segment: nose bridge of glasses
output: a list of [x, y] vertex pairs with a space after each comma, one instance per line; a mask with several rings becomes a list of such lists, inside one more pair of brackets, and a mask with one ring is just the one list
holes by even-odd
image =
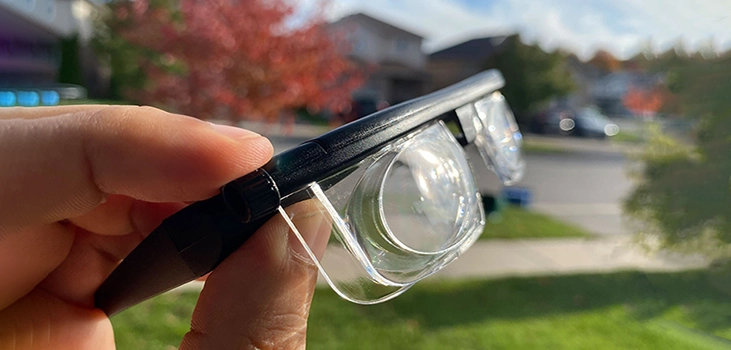
[[456, 109], [455, 113], [463, 131], [464, 138], [476, 146], [486, 166], [497, 174], [504, 185], [512, 185], [521, 179], [524, 171], [524, 162], [521, 155], [521, 144], [522, 136], [512, 113], [503, 96], [498, 92], [493, 92], [481, 99], [471, 102]]
[[460, 107], [455, 110], [464, 138], [467, 143], [472, 143], [475, 141], [478, 132], [477, 127], [479, 127], [474, 121], [478, 116], [477, 112], [473, 103], [469, 103]]

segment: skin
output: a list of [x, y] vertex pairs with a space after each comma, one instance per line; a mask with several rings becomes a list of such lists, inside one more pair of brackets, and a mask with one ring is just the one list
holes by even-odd
[[[118, 263], [165, 218], [191, 202], [208, 198], [216, 194], [220, 186], [250, 172], [266, 163], [272, 156], [272, 146], [264, 137], [242, 129], [216, 126], [199, 120], [146, 107], [96, 106], [71, 106], [47, 108], [0, 109], [0, 349], [115, 349], [112, 325], [103, 312], [93, 307], [93, 293]], [[317, 275], [316, 268], [281, 218], [276, 216], [210, 274], [196, 306], [189, 331], [181, 342], [182, 349], [304, 348], [308, 313]], [[317, 214], [312, 203], [305, 202], [296, 207], [295, 223], [318, 257], [323, 253], [329, 233], [329, 223]]]

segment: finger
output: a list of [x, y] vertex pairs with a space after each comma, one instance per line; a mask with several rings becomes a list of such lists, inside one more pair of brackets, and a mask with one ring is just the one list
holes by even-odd
[[100, 107], [76, 113], [30, 120], [17, 119], [0, 120], [0, 169], [0, 183], [7, 184], [0, 189], [0, 232], [34, 223], [45, 223], [81, 215], [100, 204], [105, 194], [121, 194], [146, 201], [165, 202], [200, 200], [212, 196], [220, 186], [261, 166], [271, 157], [272, 147], [268, 141], [256, 134], [229, 127], [215, 127], [195, 119], [171, 114], [155, 109], [140, 107]]
[[[276, 216], [266, 224], [239, 249], [226, 259], [208, 278], [193, 315], [191, 330], [185, 337], [181, 345], [182, 349], [195, 348], [304, 348], [307, 319], [317, 276], [316, 266], [309, 259], [305, 259], [294, 249], [287, 224], [280, 216]], [[317, 215], [303, 216], [297, 227], [307, 228], [301, 232], [308, 242], [327, 241], [331, 226]]]
[[105, 314], [99, 310], [93, 309], [86, 309], [70, 305], [42, 291], [36, 290], [6, 309], [0, 312], [0, 349], [68, 349], [81, 350], [114, 349], [114, 339], [111, 324]]
[[73, 231], [63, 225], [56, 223], [26, 228], [19, 234], [7, 235], [0, 245], [0, 311], [4, 308], [33, 289], [36, 284], [44, 278], [66, 258], [74, 239]]
[[[103, 195], [104, 184], [109, 192], [147, 193], [145, 187], [157, 187], [149, 190], [152, 198], [163, 200], [167, 195], [186, 199], [193, 192], [215, 191], [220, 184], [248, 172], [266, 160], [231, 155], [235, 153], [246, 153], [240, 147], [252, 144], [256, 155], [257, 141], [252, 142], [250, 133], [243, 138], [217, 133], [208, 124], [152, 109], [136, 108], [105, 108], [92, 112], [31, 120], [0, 120], [0, 167], [7, 170], [0, 172], [0, 183], [13, 185], [0, 188], [0, 244], [3, 250], [13, 254], [3, 254], [0, 282], [11, 287], [3, 288], [0, 298], [4, 305], [28, 290], [56, 267], [65, 256], [71, 243], [68, 234], [57, 234], [63, 227], [57, 224], [37, 225], [36, 222], [50, 222], [82, 213], [94, 207]], [[34, 241], [51, 243], [54, 248], [38, 249], [43, 245]], [[264, 140], [257, 146], [266, 150], [270, 145]], [[147, 146], [146, 153], [135, 149], [135, 145]], [[160, 136], [153, 135], [152, 131], [166, 129]], [[130, 173], [142, 174], [145, 179], [135, 178]], [[189, 169], [191, 163], [201, 169]], [[180, 142], [185, 137], [191, 144]], [[217, 153], [210, 148], [219, 148]]]
[[88, 231], [103, 235], [123, 235], [128, 234], [134, 231], [134, 224], [130, 217], [133, 206], [138, 200], [127, 196], [119, 195], [109, 195], [102, 204], [81, 216], [70, 218], [66, 221], [76, 226]]
[[[319, 200], [311, 199], [297, 203], [286, 208], [285, 210], [292, 223], [305, 241], [310, 252], [314, 254], [316, 259], [319, 261], [324, 253], [329, 239], [332, 225], [332, 220], [327, 210]], [[293, 250], [303, 258], [311, 261], [312, 259], [304, 246], [297, 236], [290, 230], [289, 239], [289, 243]]]
[[67, 219], [66, 222], [90, 232], [102, 235], [123, 235], [141, 231], [145, 234], [149, 233], [155, 227], [165, 218], [182, 209], [185, 205], [181, 202], [165, 203], [153, 203], [137, 200], [130, 197], [119, 195], [109, 195], [104, 202], [89, 212], [81, 216]]
[[107, 105], [69, 105], [71, 106], [35, 107], [32, 108], [18, 107], [3, 108], [0, 112], [0, 119], [35, 119], [73, 113], [99, 110]]
[[166, 218], [183, 207], [182, 203], [154, 203], [135, 201], [128, 211], [131, 232], [124, 235], [100, 235], [78, 228], [73, 245], [65, 260], [41, 282], [40, 287], [50, 292], [69, 303], [86, 307], [93, 307], [93, 295], [101, 284], [121, 261], [126, 256], [156, 227]]

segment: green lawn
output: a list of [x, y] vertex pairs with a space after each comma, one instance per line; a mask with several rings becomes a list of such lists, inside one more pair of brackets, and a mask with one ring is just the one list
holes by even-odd
[[618, 134], [611, 137], [611, 141], [616, 142], [624, 143], [641, 144], [646, 142], [647, 140], [646, 136], [640, 133], [636, 132], [620, 131]]
[[537, 154], [557, 154], [568, 153], [573, 152], [564, 147], [557, 145], [546, 143], [534, 142], [529, 139], [524, 139], [524, 141], [521, 149], [524, 153]]
[[[360, 306], [343, 301], [328, 289], [317, 290], [313, 304], [308, 333], [309, 349], [714, 349], [731, 348], [731, 287], [731, 279], [721, 279], [712, 273], [704, 271], [646, 274], [636, 272], [552, 277], [514, 278], [480, 281], [422, 283], [393, 301], [373, 306]], [[176, 346], [184, 333], [197, 295], [193, 293], [164, 295], [130, 309], [113, 318], [119, 349], [163, 349]]]
[[505, 238], [545, 238], [568, 237], [587, 237], [592, 236], [581, 228], [552, 218], [546, 215], [512, 206], [507, 206], [498, 216], [490, 216], [480, 239]]

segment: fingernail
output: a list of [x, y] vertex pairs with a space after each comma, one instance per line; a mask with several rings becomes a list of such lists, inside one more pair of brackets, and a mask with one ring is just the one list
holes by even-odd
[[257, 137], [261, 137], [261, 135], [252, 131], [232, 126], [210, 123], [212, 128], [217, 132], [228, 137], [239, 140], [244, 139]]

